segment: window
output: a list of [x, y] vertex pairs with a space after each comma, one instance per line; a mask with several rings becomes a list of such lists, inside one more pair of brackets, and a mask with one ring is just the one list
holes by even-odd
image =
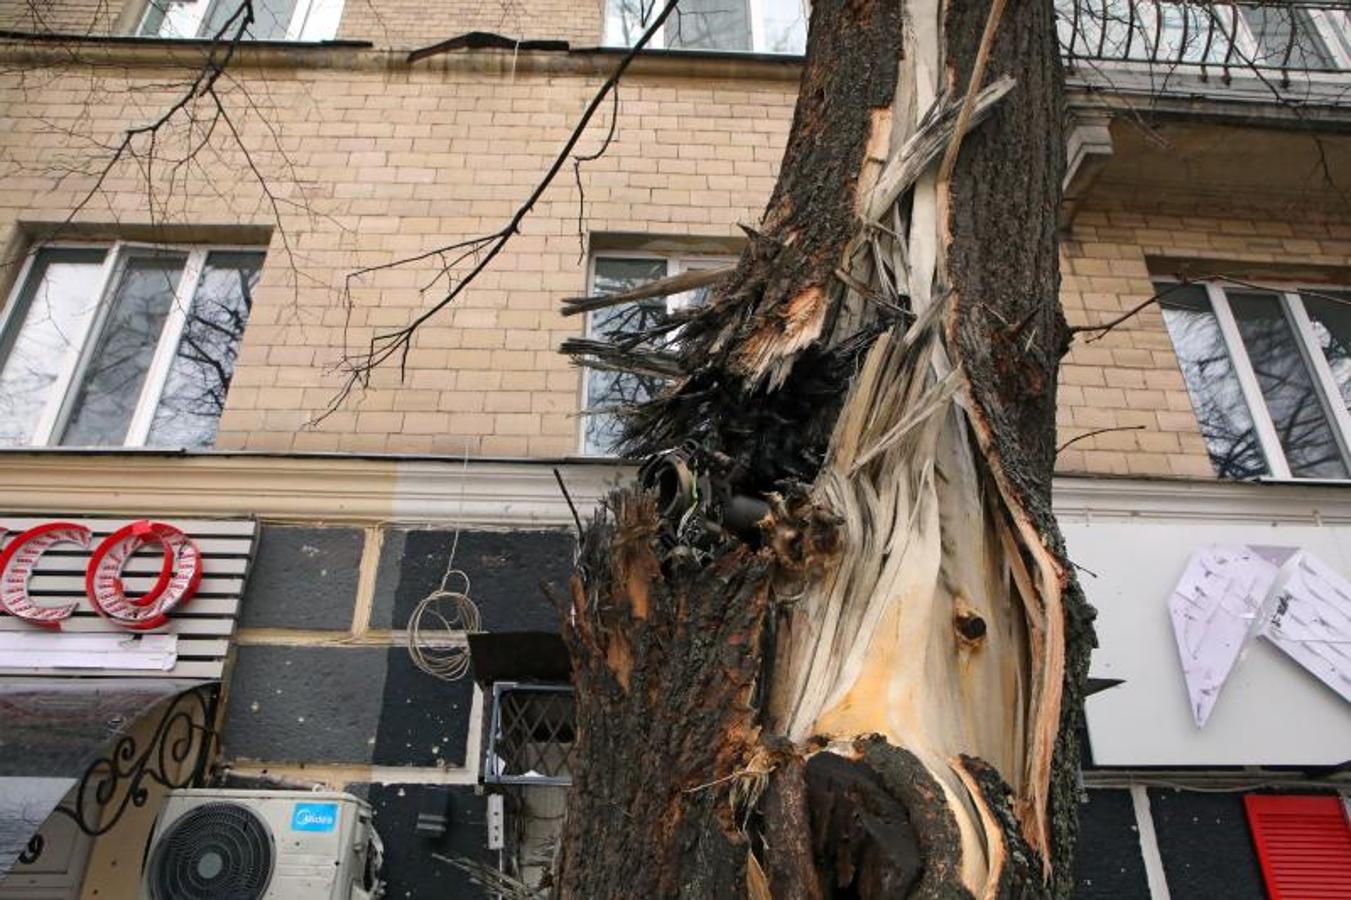
[[[619, 423], [614, 413], [617, 408], [649, 399], [661, 389], [665, 381], [657, 377], [587, 368], [583, 382], [583, 429], [582, 452], [588, 455], [614, 455], [619, 437]], [[628, 291], [650, 281], [698, 269], [717, 268], [730, 262], [727, 258], [603, 255], [592, 258], [591, 293], [599, 295]], [[672, 312], [704, 302], [708, 289], [699, 289], [665, 297], [633, 302], [592, 312], [588, 317], [587, 336], [593, 338], [610, 338], [619, 333], [630, 333], [661, 324]]]
[[[648, 46], [655, 48], [793, 54], [800, 55], [805, 52], [809, 3], [804, 0], [683, 0]], [[613, 46], [632, 46], [644, 32], [663, 5], [657, 0], [606, 0], [605, 44]]]
[[1322, 289], [1258, 290], [1209, 283], [1183, 286], [1160, 284], [1162, 310], [1208, 451], [1218, 475], [1227, 478], [1349, 478], [1351, 469], [1351, 294]]
[[120, 243], [109, 247], [43, 247], [30, 257], [0, 320], [0, 446], [109, 446], [208, 447], [213, 443], [264, 255], [255, 251], [170, 248]]
[[[254, 21], [244, 36], [250, 40], [320, 41], [336, 37], [342, 10], [342, 0], [253, 0]], [[242, 0], [149, 0], [137, 34], [144, 37], [183, 38], [233, 37]]]
[[1058, 23], [1062, 45], [1072, 57], [1182, 63], [1202, 63], [1298, 70], [1333, 70], [1351, 67], [1351, 56], [1347, 52], [1348, 20], [1342, 10], [1250, 4], [1216, 4], [1167, 0], [1056, 0]]
[[493, 686], [493, 702], [484, 769], [484, 781], [490, 783], [523, 784], [570, 784], [575, 742], [575, 703], [572, 689], [569, 685], [529, 684], [496, 681]]

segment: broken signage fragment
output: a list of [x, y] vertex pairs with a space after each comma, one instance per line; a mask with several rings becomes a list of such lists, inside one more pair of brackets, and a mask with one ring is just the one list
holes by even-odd
[[1351, 584], [1314, 555], [1298, 548], [1246, 545], [1213, 545], [1194, 551], [1168, 603], [1195, 724], [1203, 727], [1218, 700], [1221, 689], [1253, 637], [1263, 635], [1345, 699], [1351, 700]]

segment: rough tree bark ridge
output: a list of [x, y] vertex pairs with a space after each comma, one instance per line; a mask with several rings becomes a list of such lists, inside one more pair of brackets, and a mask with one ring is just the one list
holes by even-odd
[[564, 347], [583, 363], [680, 375], [663, 395], [623, 413], [627, 452], [648, 459], [637, 486], [614, 491], [585, 533], [565, 613], [577, 692], [580, 745], [554, 890], [560, 897], [904, 897], [1068, 895], [1079, 755], [1074, 739], [1092, 629], [1050, 511], [1056, 369], [1068, 335], [1059, 307], [1055, 225], [1063, 167], [1062, 80], [1050, 0], [967, 0], [817, 0], [813, 8], [802, 86], [777, 187], [735, 270], [714, 286], [708, 303], [639, 334], [614, 335], [607, 349], [585, 340]]

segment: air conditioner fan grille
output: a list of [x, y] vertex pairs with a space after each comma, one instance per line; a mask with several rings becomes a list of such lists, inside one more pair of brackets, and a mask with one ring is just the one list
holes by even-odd
[[175, 821], [156, 846], [152, 860], [150, 884], [155, 900], [258, 900], [263, 897], [271, 878], [275, 856], [272, 837], [266, 825], [246, 807], [235, 803], [213, 802], [196, 807]]

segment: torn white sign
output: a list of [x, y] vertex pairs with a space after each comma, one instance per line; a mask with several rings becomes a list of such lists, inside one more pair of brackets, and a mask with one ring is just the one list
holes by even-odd
[[1299, 552], [1282, 587], [1278, 589], [1266, 622], [1263, 635], [1345, 699], [1351, 702], [1351, 583], [1312, 554]]
[[1251, 639], [1261, 633], [1344, 698], [1351, 701], [1351, 584], [1310, 553], [1291, 547], [1235, 545], [1214, 545], [1194, 551], [1168, 603], [1196, 726], [1204, 726], [1229, 675]]
[[1220, 691], [1248, 639], [1260, 625], [1262, 606], [1280, 571], [1277, 565], [1248, 546], [1216, 546], [1199, 549], [1193, 553], [1169, 601], [1169, 608], [1196, 725], [1203, 726], [1218, 699]]

